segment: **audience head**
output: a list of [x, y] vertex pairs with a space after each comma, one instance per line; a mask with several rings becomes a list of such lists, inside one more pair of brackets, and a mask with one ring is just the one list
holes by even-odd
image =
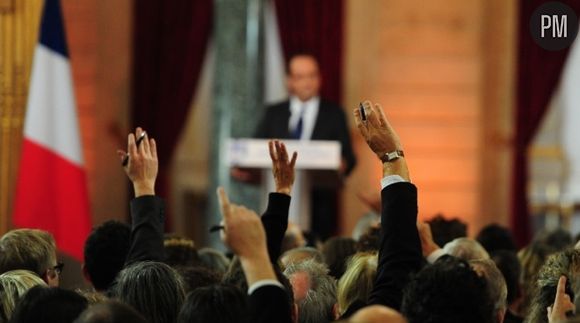
[[542, 267], [549, 256], [554, 253], [554, 249], [538, 241], [533, 241], [532, 243], [518, 252], [518, 256], [522, 269], [521, 277], [523, 297], [522, 302], [518, 310], [523, 316], [527, 316], [532, 300], [539, 272]]
[[548, 322], [547, 317], [547, 307], [553, 305], [559, 280], [562, 275], [567, 276], [566, 292], [570, 297], [572, 301], [576, 303], [576, 295], [580, 295], [580, 250], [569, 249], [565, 251], [551, 255], [542, 267], [538, 275], [537, 284], [535, 291], [533, 300], [531, 303], [528, 315], [528, 321], [536, 323]]
[[534, 241], [537, 241], [553, 249], [554, 252], [562, 251], [573, 246], [573, 242], [571, 234], [567, 231], [563, 229], [559, 228], [555, 230], [543, 230], [537, 233], [535, 237], [534, 236]]
[[113, 300], [107, 300], [105, 302], [91, 306], [84, 311], [74, 323], [149, 323], [143, 316], [130, 306], [121, 302]]
[[476, 238], [476, 239], [485, 249], [489, 254], [498, 250], [504, 250], [517, 251], [516, 243], [510, 230], [504, 227], [497, 224], [491, 224], [484, 227], [479, 233]]
[[147, 318], [150, 322], [161, 323], [174, 323], [185, 296], [183, 280], [176, 271], [169, 266], [163, 263], [146, 261], [147, 262], [136, 262], [127, 267], [120, 272], [113, 288], [113, 296], [133, 307]]
[[338, 283], [337, 298], [340, 314], [343, 315], [346, 310], [354, 303], [358, 301], [364, 304], [366, 304], [372, 290], [377, 270], [377, 253], [357, 253], [349, 261], [346, 271], [340, 279]]
[[319, 263], [324, 263], [323, 255], [320, 251], [314, 248], [310, 247], [300, 247], [302, 248], [297, 248], [290, 250], [286, 252], [280, 257], [280, 261], [282, 268], [286, 268], [288, 266], [292, 264], [303, 262], [311, 259]]
[[173, 234], [169, 234], [165, 236], [164, 242], [164, 246], [166, 258], [164, 262], [169, 265], [173, 267], [178, 266], [191, 266], [195, 265], [199, 262], [199, 258], [198, 253], [193, 240]]
[[496, 322], [501, 323], [507, 309], [507, 288], [505, 280], [502, 274], [493, 261], [489, 259], [478, 259], [469, 261], [470, 264], [479, 276], [485, 278], [487, 283], [487, 288], [489, 296], [494, 303], [494, 310], [496, 314]]
[[452, 257], [445, 257], [440, 259], [433, 264], [425, 267], [414, 276], [405, 289], [402, 306], [402, 314], [412, 323], [487, 323], [494, 322], [494, 303], [488, 292], [486, 280], [475, 272], [468, 263], [463, 260]]
[[491, 253], [491, 258], [501, 272], [505, 280], [507, 289], [507, 304], [510, 305], [512, 304], [521, 297], [521, 286], [520, 282], [521, 270], [521, 266], [519, 261], [515, 252], [507, 250], [499, 250]]
[[225, 285], [214, 285], [199, 288], [189, 293], [178, 316], [177, 323], [204, 323], [208, 322], [221, 323], [238, 323], [249, 322], [249, 311], [246, 293], [233, 286]]
[[485, 249], [476, 241], [472, 239], [468, 238], [457, 238], [450, 242], [445, 245], [443, 249], [446, 253], [453, 256], [467, 261], [479, 259], [490, 259], [489, 255]]
[[320, 90], [321, 82], [319, 67], [316, 59], [313, 55], [305, 53], [300, 53], [292, 56], [288, 61], [287, 76], [287, 85], [289, 93], [297, 97], [302, 101], [306, 101], [318, 95]]
[[105, 291], [111, 286], [116, 276], [123, 268], [130, 245], [130, 235], [131, 231], [128, 225], [118, 221], [110, 220], [102, 224], [94, 229], [86, 240], [84, 248], [84, 262], [83, 271], [86, 277], [91, 283], [97, 291]]
[[87, 300], [75, 292], [55, 287], [50, 288], [38, 285], [28, 290], [17, 305], [14, 311], [10, 322], [15, 323], [36, 323], [40, 322], [47, 323], [72, 323], [87, 307]]
[[328, 274], [329, 270], [325, 265], [312, 259], [289, 264], [284, 271], [284, 275], [288, 278], [292, 286], [295, 302], [298, 308], [298, 322], [303, 323], [311, 323], [331, 321], [337, 319], [336, 304], [336, 280]]
[[38, 285], [46, 286], [46, 283], [36, 274], [27, 270], [12, 270], [14, 271], [9, 271], [0, 275], [0, 322], [6, 322], [9, 320], [16, 305], [22, 296], [31, 288]]
[[209, 269], [214, 272], [218, 273], [219, 275], [223, 275], [227, 270], [230, 264], [230, 262], [226, 256], [222, 253], [212, 248], [201, 248], [198, 253], [200, 265], [205, 267]]
[[406, 323], [407, 321], [400, 313], [388, 307], [380, 305], [372, 305], [364, 308], [356, 312], [347, 322], [354, 323], [386, 323], [384, 322], [393, 323]]
[[380, 226], [380, 218], [376, 213], [370, 212], [360, 218], [357, 222], [352, 232], [352, 237], [355, 241], [359, 241], [362, 236], [367, 233], [370, 228], [376, 228]]
[[19, 269], [32, 271], [38, 275], [50, 286], [58, 286], [60, 269], [58, 268], [55, 241], [52, 235], [46, 231], [34, 229], [16, 229], [8, 232], [0, 238], [0, 273]]
[[352, 238], [334, 237], [328, 239], [323, 245], [322, 252], [324, 260], [330, 271], [330, 275], [338, 279], [342, 276], [346, 268], [346, 262], [348, 261], [349, 257], [356, 253], [355, 247], [356, 243]]
[[283, 253], [289, 250], [306, 246], [307, 241], [302, 231], [299, 226], [291, 222], [288, 222], [288, 226], [283, 239], [282, 242], [281, 252]]
[[174, 268], [181, 276], [185, 284], [185, 292], [186, 294], [200, 287], [204, 287], [213, 285], [219, 283], [223, 277], [217, 273], [208, 269], [209, 268], [198, 266], [179, 266]]
[[378, 252], [380, 246], [380, 242], [381, 228], [374, 226], [368, 229], [368, 231], [363, 234], [359, 239], [356, 246], [358, 252]]
[[439, 246], [443, 246], [449, 242], [457, 238], [466, 237], [467, 235], [467, 225], [463, 222], [457, 219], [446, 220], [443, 216], [439, 214], [427, 222], [430, 226], [434, 242]]

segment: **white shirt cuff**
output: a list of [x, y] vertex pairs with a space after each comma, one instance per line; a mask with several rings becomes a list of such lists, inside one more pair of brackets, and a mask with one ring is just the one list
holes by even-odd
[[389, 175], [387, 176], [386, 176], [381, 179], [381, 183], [382, 189], [383, 189], [392, 184], [398, 183], [401, 182], [408, 182], [399, 175]]
[[438, 249], [434, 251], [426, 257], [427, 262], [431, 264], [435, 263], [441, 256], [448, 254], [441, 248]]
[[285, 289], [285, 288], [279, 281], [270, 279], [264, 279], [266, 280], [261, 280], [256, 282], [250, 286], [249, 285], [248, 291], [248, 295], [250, 295], [256, 290], [261, 287], [266, 286], [277, 286], [283, 289]]

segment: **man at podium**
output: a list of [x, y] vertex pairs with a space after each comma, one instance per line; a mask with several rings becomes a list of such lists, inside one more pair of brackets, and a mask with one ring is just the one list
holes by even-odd
[[[262, 118], [255, 133], [255, 138], [268, 139], [324, 140], [335, 140], [340, 142], [342, 160], [338, 175], [342, 178], [347, 176], [355, 166], [356, 160], [352, 149], [347, 122], [343, 109], [337, 104], [321, 99], [319, 95], [321, 80], [318, 63], [313, 56], [305, 54], [292, 56], [287, 65], [287, 86], [290, 96], [288, 100], [267, 107], [265, 114]], [[290, 220], [296, 222], [303, 230], [313, 232], [324, 240], [336, 233], [337, 228], [339, 184], [335, 188], [321, 187], [312, 181], [306, 173], [298, 173], [293, 196], [293, 205], [291, 209]]]

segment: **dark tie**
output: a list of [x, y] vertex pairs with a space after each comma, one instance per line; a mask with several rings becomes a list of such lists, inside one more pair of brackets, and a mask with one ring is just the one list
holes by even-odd
[[297, 124], [291, 133], [291, 139], [299, 140], [301, 137], [302, 132], [303, 128], [303, 118], [305, 107], [302, 107], [301, 114], [300, 112], [300, 117]]

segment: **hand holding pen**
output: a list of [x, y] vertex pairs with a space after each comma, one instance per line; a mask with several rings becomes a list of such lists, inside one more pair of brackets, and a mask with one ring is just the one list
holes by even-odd
[[154, 186], [158, 171], [158, 161], [155, 139], [149, 139], [147, 133], [138, 127], [135, 132], [128, 135], [128, 141], [127, 152], [120, 150], [116, 151], [124, 165], [124, 169], [127, 175], [133, 184], [136, 198], [143, 195], [155, 195]]

